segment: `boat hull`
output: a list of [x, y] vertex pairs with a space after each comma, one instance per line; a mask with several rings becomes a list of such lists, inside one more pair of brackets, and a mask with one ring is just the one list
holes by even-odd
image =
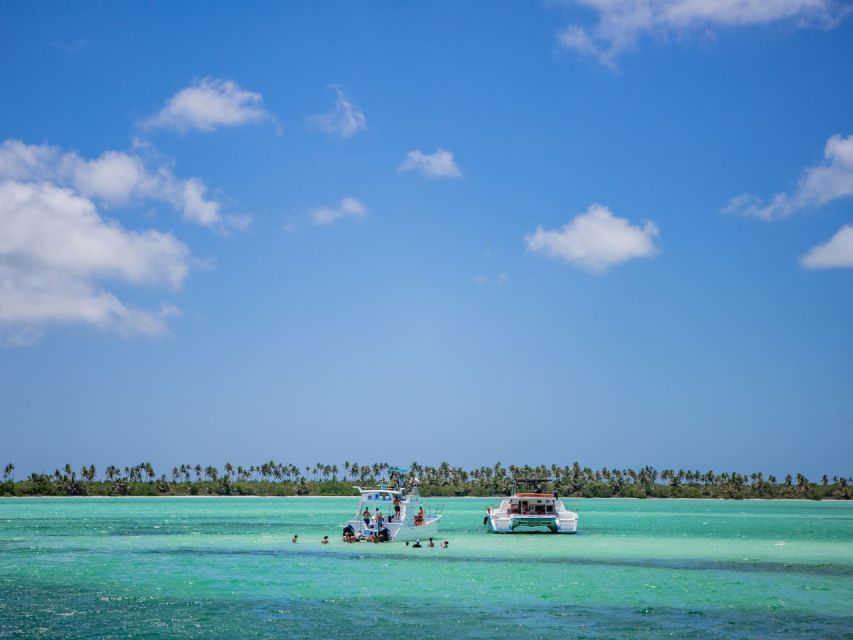
[[491, 533], [509, 534], [518, 533], [538, 533], [573, 534], [577, 532], [577, 515], [573, 517], [544, 517], [528, 516], [494, 517], [488, 518], [488, 528]]
[[[430, 538], [438, 538], [439, 522], [442, 516], [441, 515], [429, 516], [423, 525], [408, 526], [403, 523], [392, 522], [383, 526], [389, 530], [390, 541], [396, 541], [401, 542], [421, 540], [424, 541]], [[351, 526], [359, 534], [365, 536], [370, 532], [362, 520], [350, 520], [347, 524]]]
[[393, 536], [391, 540], [403, 542], [407, 541], [424, 540], [438, 537], [440, 514], [434, 518], [426, 522], [422, 525], [412, 527], [408, 526], [401, 527]]

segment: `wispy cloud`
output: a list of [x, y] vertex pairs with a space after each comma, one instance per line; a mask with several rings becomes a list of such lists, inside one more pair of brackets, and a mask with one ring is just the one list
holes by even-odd
[[558, 44], [564, 49], [595, 57], [603, 64], [614, 67], [620, 54], [635, 47], [642, 38], [648, 36], [662, 39], [674, 35], [682, 36], [693, 33], [707, 34], [708, 29], [765, 25], [783, 21], [799, 27], [831, 28], [837, 25], [851, 9], [850, 5], [833, 0], [567, 0], [563, 3], [594, 11], [597, 16], [597, 23], [590, 28], [573, 23], [558, 33]]
[[365, 205], [355, 198], [351, 197], [343, 197], [336, 207], [321, 207], [311, 212], [310, 218], [312, 223], [318, 225], [330, 225], [343, 218], [353, 218], [360, 219], [367, 215], [367, 209]]
[[[72, 188], [84, 196], [110, 207], [124, 206], [129, 203], [150, 200], [164, 202], [180, 212], [184, 220], [222, 232], [245, 228], [251, 220], [248, 216], [227, 215], [223, 213], [221, 204], [215, 199], [208, 196], [208, 187], [198, 178], [182, 179], [176, 177], [169, 166], [161, 162], [152, 163], [144, 154], [118, 151], [106, 151], [96, 158], [86, 160], [74, 151], [66, 152], [50, 145], [29, 145], [18, 140], [7, 140], [0, 144], [0, 180], [45, 181]], [[143, 145], [137, 145], [137, 151], [149, 153]]]
[[525, 237], [528, 250], [574, 265], [594, 273], [603, 273], [611, 267], [632, 259], [650, 257], [659, 251], [654, 241], [660, 232], [653, 221], [645, 220], [641, 226], [633, 225], [628, 219], [616, 217], [606, 206], [594, 204], [583, 213], [574, 218], [558, 230], [545, 230], [541, 226]]
[[311, 126], [329, 134], [337, 135], [343, 138], [348, 138], [365, 129], [366, 129], [366, 117], [364, 113], [353, 105], [351, 101], [339, 87], [333, 85], [331, 89], [335, 92], [336, 100], [334, 108], [328, 112], [314, 115], [306, 116], [306, 122]]
[[482, 286], [486, 286], [499, 287], [505, 284], [509, 279], [507, 273], [500, 273], [496, 276], [492, 277], [483, 274], [479, 274], [472, 277], [472, 282], [477, 285]]
[[87, 45], [87, 40], [79, 38], [69, 43], [54, 42], [48, 44], [48, 46], [59, 50], [69, 56], [75, 56], [84, 50]]
[[409, 152], [404, 160], [398, 167], [398, 171], [403, 172], [416, 170], [426, 178], [457, 178], [463, 176], [455, 161], [453, 153], [440, 147], [431, 154], [426, 154], [419, 150], [413, 150]]
[[224, 127], [230, 127], [270, 120], [271, 116], [262, 106], [263, 101], [260, 93], [244, 90], [232, 81], [208, 77], [194, 82], [171, 97], [163, 108], [155, 115], [142, 121], [140, 126], [150, 129], [161, 128], [184, 132], [193, 129], [209, 132]]
[[816, 246], [809, 250], [800, 260], [801, 265], [808, 269], [853, 268], [853, 225], [845, 225], [827, 242]]
[[827, 142], [824, 149], [824, 160], [820, 165], [806, 169], [800, 177], [796, 190], [792, 193], [780, 193], [775, 195], [770, 202], [765, 204], [757, 195], [745, 194], [732, 198], [723, 211], [769, 221], [794, 214], [800, 211], [819, 207], [837, 199], [853, 195], [853, 135], [845, 138], [839, 135], [833, 135]]

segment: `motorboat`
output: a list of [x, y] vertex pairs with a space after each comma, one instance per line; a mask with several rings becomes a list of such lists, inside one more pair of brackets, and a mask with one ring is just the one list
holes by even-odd
[[[404, 488], [365, 488], [354, 486], [360, 495], [359, 505], [354, 518], [348, 521], [345, 526], [345, 531], [349, 530], [355, 535], [364, 538], [375, 536], [381, 540], [394, 541], [409, 541], [424, 540], [437, 537], [441, 514], [424, 508], [416, 485], [408, 491]], [[395, 504], [400, 507], [398, 516]], [[377, 518], [376, 513], [382, 514], [381, 519]]]
[[[576, 533], [578, 525], [578, 513], [567, 509], [559, 498], [556, 490], [550, 493], [542, 491], [545, 485], [550, 479], [535, 478], [513, 479], [512, 494], [503, 500], [498, 507], [488, 509], [484, 522], [491, 533], [524, 533], [529, 532]], [[525, 488], [534, 490], [525, 492]]]

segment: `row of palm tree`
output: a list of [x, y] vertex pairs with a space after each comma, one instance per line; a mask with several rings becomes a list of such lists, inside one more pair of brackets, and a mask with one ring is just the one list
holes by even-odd
[[[564, 495], [584, 496], [667, 497], [851, 497], [853, 478], [823, 475], [818, 483], [813, 483], [802, 473], [779, 478], [773, 474], [706, 471], [670, 468], [659, 470], [649, 465], [639, 468], [583, 468], [577, 461], [570, 465], [505, 466], [501, 463], [470, 469], [450, 465], [446, 461], [434, 467], [413, 462], [409, 466], [409, 476], [418, 478], [422, 493], [429, 495], [502, 495], [509, 491], [513, 478], [550, 477], [555, 488]], [[127, 494], [140, 487], [147, 493], [197, 493], [201, 490], [210, 493], [273, 493], [278, 494], [347, 493], [351, 488], [349, 483], [371, 484], [389, 481], [394, 468], [384, 462], [367, 464], [345, 461], [342, 466], [324, 463], [302, 466], [270, 461], [244, 467], [227, 462], [221, 469], [217, 466], [186, 463], [173, 466], [169, 477], [156, 471], [150, 461], [128, 466], [108, 465], [101, 476], [94, 465], [84, 465], [78, 473], [69, 463], [50, 474], [33, 474], [25, 481], [14, 483], [14, 464], [7, 464], [4, 470], [3, 493], [57, 493], [67, 495], [100, 493]]]

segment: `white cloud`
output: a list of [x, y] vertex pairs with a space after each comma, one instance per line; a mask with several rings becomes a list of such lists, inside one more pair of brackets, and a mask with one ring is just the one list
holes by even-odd
[[314, 210], [311, 214], [311, 220], [313, 224], [320, 225], [331, 225], [341, 218], [352, 217], [359, 219], [364, 217], [367, 213], [367, 208], [358, 200], [352, 197], [345, 197], [340, 201], [336, 207], [324, 207]]
[[121, 206], [133, 201], [155, 200], [167, 203], [181, 213], [187, 221], [224, 232], [229, 228], [245, 228], [249, 221], [247, 217], [222, 214], [220, 202], [207, 197], [207, 187], [198, 179], [183, 180], [174, 176], [169, 166], [162, 164], [151, 166], [144, 156], [109, 150], [93, 160], [85, 160], [75, 152], [64, 152], [56, 147], [45, 145], [29, 145], [17, 140], [7, 140], [0, 144], [0, 180], [5, 179], [40, 182], [47, 181], [74, 189], [83, 195], [110, 206]]
[[757, 196], [746, 194], [732, 198], [723, 211], [766, 220], [771, 220], [791, 215], [801, 210], [820, 207], [836, 199], [853, 195], [853, 135], [845, 138], [835, 134], [825, 144], [823, 164], [805, 170], [800, 178], [796, 189], [792, 194], [784, 193], [776, 194], [767, 205]]
[[505, 284], [508, 280], [508, 275], [505, 273], [500, 273], [493, 278], [483, 274], [474, 275], [471, 281], [475, 284], [482, 286], [490, 286], [499, 287]]
[[68, 189], [47, 183], [6, 180], [0, 182], [0, 336], [8, 345], [33, 343], [48, 327], [60, 324], [82, 324], [126, 334], [160, 335], [166, 332], [165, 318], [175, 313], [174, 307], [165, 304], [156, 312], [126, 305], [102, 286], [105, 281], [121, 282], [133, 285], [165, 286], [174, 289], [180, 288], [188, 273], [189, 249], [170, 234], [153, 230], [128, 231], [115, 222], [102, 217], [91, 200]]
[[801, 265], [808, 269], [853, 268], [853, 225], [844, 225], [828, 242], [816, 246], [809, 250], [800, 260]]
[[232, 81], [208, 77], [194, 82], [171, 97], [161, 111], [140, 124], [145, 128], [162, 128], [176, 130], [182, 132], [193, 129], [209, 132], [222, 127], [230, 127], [269, 120], [270, 116], [263, 107], [261, 94], [243, 89]]
[[306, 121], [312, 126], [326, 133], [338, 135], [343, 138], [348, 138], [366, 128], [366, 117], [364, 113], [356, 108], [339, 87], [331, 86], [336, 95], [336, 103], [333, 111], [306, 117]]
[[558, 43], [563, 48], [596, 57], [601, 63], [613, 67], [620, 54], [636, 46], [641, 38], [648, 35], [659, 38], [696, 32], [704, 33], [716, 27], [742, 27], [786, 21], [800, 27], [814, 26], [828, 28], [835, 26], [851, 8], [836, 0], [587, 0], [570, 0], [565, 4], [571, 4], [596, 12], [598, 20], [593, 27], [588, 29], [576, 24], [571, 25], [558, 34]]
[[606, 206], [594, 204], [558, 230], [545, 230], [541, 226], [525, 237], [528, 250], [561, 260], [592, 272], [601, 273], [613, 266], [635, 258], [651, 257], [658, 252], [654, 240], [659, 234], [656, 224], [647, 220], [640, 226], [632, 225], [628, 219], [616, 217]]
[[147, 178], [147, 173], [140, 159], [122, 152], [110, 151], [103, 153], [98, 159], [87, 161], [76, 158], [68, 158], [73, 164], [73, 179], [78, 189], [83, 193], [112, 204], [122, 204], [127, 202], [133, 193]]
[[425, 154], [419, 150], [413, 150], [408, 153], [405, 159], [398, 167], [398, 171], [402, 172], [414, 170], [418, 171], [424, 176], [428, 178], [453, 177], [461, 177], [461, 172], [454, 159], [453, 153], [439, 147], [433, 154]]

